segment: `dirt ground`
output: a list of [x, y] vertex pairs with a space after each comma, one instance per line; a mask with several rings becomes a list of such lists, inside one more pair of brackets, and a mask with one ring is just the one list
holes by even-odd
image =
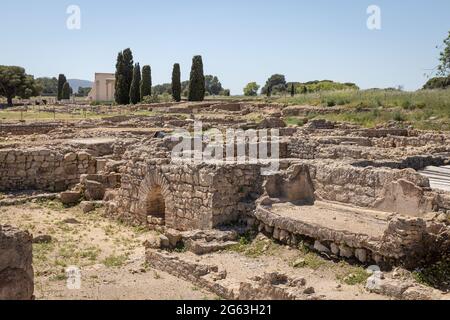
[[[343, 261], [338, 263], [323, 258], [305, 248], [296, 249], [278, 244], [262, 235], [260, 235], [250, 243], [238, 245], [225, 252], [214, 253], [202, 256], [201, 263], [218, 265], [221, 270], [225, 270], [231, 279], [244, 281], [256, 275], [273, 272], [285, 274], [293, 278], [305, 278], [307, 287], [313, 287], [316, 295], [325, 300], [380, 300], [389, 298], [370, 293], [365, 288], [366, 281], [369, 276], [365, 268], [351, 265]], [[199, 259], [191, 253], [183, 253], [183, 257], [191, 260]]]
[[[51, 236], [52, 242], [33, 244], [36, 300], [80, 299], [99, 300], [105, 299], [120, 300], [126, 299], [147, 300], [219, 299], [218, 297], [201, 289], [190, 283], [149, 267], [145, 264], [143, 243], [150, 233], [142, 228], [130, 227], [101, 216], [101, 209], [93, 213], [83, 214], [79, 207], [65, 208], [57, 201], [36, 201], [28, 204], [0, 208], [0, 223], [12, 225], [28, 231], [35, 237], [46, 235]], [[368, 275], [363, 268], [352, 266], [344, 262], [334, 263], [306, 250], [297, 250], [277, 244], [269, 239], [260, 237], [248, 243], [242, 243], [226, 251], [199, 257], [187, 252], [177, 253], [184, 258], [217, 265], [226, 270], [233, 279], [244, 280], [255, 275], [274, 271], [283, 272], [291, 276], [304, 277], [307, 281], [307, 285], [315, 288], [317, 294], [326, 299], [383, 299], [383, 297], [369, 293], [363, 288]], [[81, 271], [81, 290], [68, 290], [66, 270], [70, 266], [77, 266]]]
[[[216, 296], [198, 288], [192, 284], [174, 277], [166, 273], [154, 270], [146, 266], [144, 256], [144, 248], [142, 244], [147, 234], [144, 230], [123, 225], [103, 217], [98, 212], [84, 215], [78, 207], [66, 209], [58, 202], [46, 201], [18, 206], [0, 208], [0, 223], [12, 225], [24, 230], [28, 230], [35, 237], [49, 234], [52, 238], [51, 243], [33, 244], [33, 265], [35, 273], [35, 295], [37, 300], [62, 300], [66, 299], [97, 300], [186, 300], [216, 299]], [[81, 290], [68, 290], [67, 285], [66, 267], [75, 266], [81, 270]]]

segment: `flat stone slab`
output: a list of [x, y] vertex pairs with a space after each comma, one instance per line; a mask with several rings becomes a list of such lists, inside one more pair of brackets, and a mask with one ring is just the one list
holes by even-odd
[[81, 139], [71, 140], [70, 143], [75, 145], [88, 146], [94, 146], [100, 144], [112, 144], [116, 142], [116, 139], [106, 138], [89, 138], [85, 139]]
[[355, 234], [361, 234], [366, 235], [372, 238], [381, 238], [388, 226], [387, 218], [388, 216], [386, 213], [356, 208], [346, 208], [343, 206], [318, 201], [313, 206], [298, 206], [291, 203], [273, 204], [271, 212], [285, 218], [304, 222], [311, 225], [315, 225], [319, 228], [324, 228], [344, 232], [351, 232]]

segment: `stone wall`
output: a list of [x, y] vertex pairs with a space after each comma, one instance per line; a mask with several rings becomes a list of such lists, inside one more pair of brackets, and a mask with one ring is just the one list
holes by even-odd
[[[396, 170], [385, 168], [359, 168], [344, 164], [338, 164], [327, 162], [310, 162], [309, 166], [311, 177], [314, 184], [316, 197], [320, 199], [345, 203], [365, 207], [376, 207], [377, 201], [384, 198], [391, 185], [400, 180], [407, 181], [418, 188], [429, 188], [429, 181], [412, 169]], [[422, 196], [426, 195], [422, 189]], [[418, 212], [410, 212], [411, 215]], [[427, 207], [422, 208], [426, 211]]]
[[33, 298], [34, 286], [34, 277], [32, 265], [32, 237], [29, 233], [20, 231], [8, 226], [4, 226], [0, 225], [0, 300], [29, 300]]
[[37, 148], [20, 150], [16, 149], [8, 149], [0, 150], [0, 191], [10, 191], [35, 189], [56, 192], [65, 190], [69, 187], [78, 183], [81, 174], [96, 173], [96, 161], [87, 152], [70, 153], [64, 154], [54, 150]]
[[43, 123], [21, 124], [4, 124], [0, 123], [0, 134], [25, 135], [42, 134], [46, 134], [55, 129], [57, 129], [63, 126], [61, 123], [55, 123]]
[[106, 198], [111, 197], [107, 209], [108, 214], [136, 224], [147, 223], [148, 216], [160, 216], [161, 212], [156, 212], [151, 204], [160, 203], [158, 196], [164, 203], [164, 221], [167, 226], [178, 230], [201, 229], [210, 229], [219, 225], [236, 221], [240, 215], [254, 208], [254, 202], [259, 196], [259, 189], [261, 185], [260, 167], [255, 165], [239, 165], [225, 166], [205, 165], [171, 164], [167, 161], [152, 161], [138, 164], [130, 162], [123, 171], [121, 182], [121, 188], [113, 195], [107, 194]]

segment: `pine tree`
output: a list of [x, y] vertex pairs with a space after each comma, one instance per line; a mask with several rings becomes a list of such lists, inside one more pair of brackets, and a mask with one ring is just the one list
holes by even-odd
[[140, 91], [141, 75], [141, 71], [139, 63], [136, 63], [134, 67], [132, 81], [131, 83], [129, 96], [130, 98], [130, 103], [135, 104], [139, 103], [140, 101]]
[[130, 100], [130, 92], [131, 84], [133, 77], [134, 64], [133, 63], [133, 57], [132, 53], [130, 49], [125, 49], [124, 51], [119, 53], [118, 56], [116, 66], [116, 72], [115, 76], [116, 80], [115, 87], [115, 99], [118, 104], [129, 104]]
[[63, 99], [63, 87], [67, 80], [64, 74], [59, 74], [58, 80], [57, 95], [57, 100], [59, 101]]
[[181, 82], [181, 75], [180, 66], [177, 62], [173, 67], [172, 80], [172, 95], [173, 99], [177, 102], [181, 101], [181, 93], [182, 89]]
[[292, 82], [291, 89], [291, 97], [294, 97], [295, 95], [295, 87], [293, 83]]
[[68, 82], [65, 82], [62, 89], [61, 99], [65, 100], [69, 100], [70, 98], [71, 92], [71, 88]]
[[151, 68], [149, 65], [145, 65], [142, 69], [142, 77], [140, 87], [140, 98], [142, 102], [145, 96], [151, 96], [152, 90]]
[[188, 97], [189, 101], [203, 101], [205, 94], [205, 78], [203, 70], [203, 64], [201, 56], [194, 56], [193, 59], [190, 77], [189, 90]]

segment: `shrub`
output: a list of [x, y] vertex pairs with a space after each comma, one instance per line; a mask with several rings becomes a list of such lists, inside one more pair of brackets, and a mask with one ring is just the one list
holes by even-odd
[[393, 116], [393, 120], [400, 122], [401, 122], [405, 121], [405, 117], [404, 116], [401, 112], [397, 111], [396, 111]]

